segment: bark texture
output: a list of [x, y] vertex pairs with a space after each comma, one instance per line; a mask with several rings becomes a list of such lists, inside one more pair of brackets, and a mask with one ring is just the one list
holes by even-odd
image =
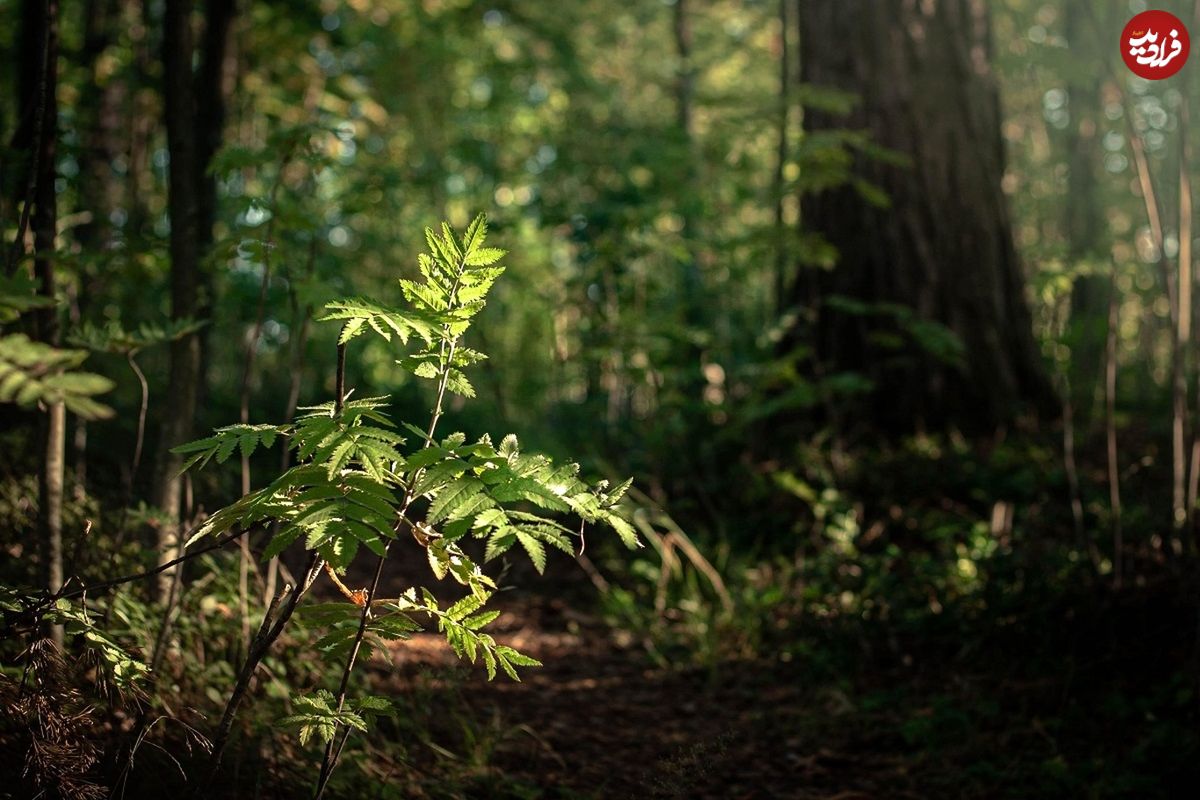
[[[987, 6], [982, 0], [822, 0], [800, 4], [800, 59], [805, 82], [852, 92], [860, 101], [848, 117], [813, 110], [805, 114], [806, 130], [862, 129], [879, 145], [900, 154], [906, 163], [856, 153], [854, 175], [886, 191], [891, 208], [879, 207], [851, 185], [803, 198], [802, 224], [825, 235], [841, 254], [835, 270], [795, 282], [794, 303], [817, 310], [814, 346], [826, 369], [862, 371], [876, 383], [874, 418], [889, 428], [939, 428], [949, 423], [975, 430], [996, 427], [1027, 407], [1051, 415], [1057, 405], [1034, 341], [1021, 271], [1012, 240], [1008, 206], [1001, 189], [1004, 165], [998, 96], [990, 66]], [[912, 308], [919, 320], [943, 323], [963, 341], [966, 356], [957, 368], [929, 355], [894, 315], [839, 312], [825, 301], [833, 295]]]

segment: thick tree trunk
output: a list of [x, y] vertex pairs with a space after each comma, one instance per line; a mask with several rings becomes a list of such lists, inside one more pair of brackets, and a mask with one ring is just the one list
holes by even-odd
[[[822, 232], [840, 251], [840, 264], [830, 273], [795, 282], [795, 304], [819, 307], [814, 344], [826, 369], [860, 371], [875, 381], [874, 419], [888, 428], [959, 426], [977, 431], [1002, 424], [1025, 407], [1052, 415], [1057, 405], [1036, 347], [1001, 183], [1003, 164], [998, 97], [989, 65], [987, 6], [980, 0], [897, 0], [880, 4], [871, 0], [819, 0], [800, 4], [801, 67], [806, 82], [853, 92], [861, 99], [849, 117], [807, 111], [804, 125], [809, 132], [840, 128], [867, 130], [875, 143], [906, 156], [908, 165], [860, 154], [855, 157], [855, 175], [883, 189], [891, 200], [887, 209], [867, 201], [855, 188], [845, 187], [804, 198], [802, 215], [805, 228]], [[960, 337], [966, 352], [961, 366], [952, 366], [928, 354], [885, 314], [854, 314], [821, 302], [833, 295], [912, 308], [918, 319], [939, 322]], [[897, 334], [904, 345], [896, 351]]]
[[[170, 154], [168, 202], [171, 224], [171, 293], [173, 318], [204, 319], [211, 315], [212, 286], [204, 260], [212, 246], [216, 209], [216, 182], [207, 170], [221, 142], [229, 83], [225, 78], [229, 34], [236, 9], [236, 0], [207, 0], [200, 72], [192, 72], [194, 48], [191, 29], [192, 0], [166, 0], [163, 31], [164, 107]], [[177, 556], [181, 496], [180, 461], [169, 449], [192, 438], [196, 406], [205, 386], [204, 333], [189, 335], [172, 344], [167, 408], [159, 450], [156, 501], [168, 516], [160, 530], [159, 550], [160, 564]], [[174, 578], [171, 570], [160, 574], [159, 594], [164, 603], [168, 600]]]
[[[90, 78], [83, 87], [78, 107], [76, 128], [81, 131], [82, 146], [78, 155], [80, 207], [89, 217], [74, 228], [74, 238], [87, 254], [93, 255], [110, 250], [114, 242], [113, 211], [119, 207], [121, 182], [114, 176], [112, 166], [121, 150], [122, 109], [126, 85], [124, 81], [114, 80], [102, 74], [101, 66], [119, 25], [120, 6], [118, 0], [87, 0], [83, 19], [84, 41], [77, 60]], [[76, 325], [84, 315], [90, 298], [99, 296], [106, 271], [80, 267], [79, 274], [80, 288], [72, 291], [71, 319]], [[73, 485], [75, 498], [84, 498], [87, 490], [87, 420], [76, 418], [73, 441], [74, 458]]]
[[[199, 284], [199, 264], [197, 248], [197, 150], [192, 65], [191, 0], [166, 0], [162, 48], [164, 109], [170, 158], [168, 193], [168, 208], [171, 223], [169, 249], [171, 260], [170, 293], [173, 319], [195, 317]], [[178, 475], [182, 461], [169, 449], [191, 439], [200, 367], [200, 344], [198, 336], [193, 334], [173, 342], [170, 351], [169, 383], [166, 390], [166, 408], [157, 462], [155, 503], [164, 513], [158, 536], [159, 564], [175, 559], [179, 553], [179, 524], [182, 482]], [[159, 574], [159, 599], [165, 604], [169, 600], [176, 567]]]

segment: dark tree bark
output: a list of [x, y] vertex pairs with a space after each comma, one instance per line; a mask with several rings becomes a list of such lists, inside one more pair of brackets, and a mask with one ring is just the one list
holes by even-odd
[[197, 180], [199, 184], [197, 235], [201, 251], [206, 253], [211, 247], [217, 209], [216, 177], [209, 172], [208, 167], [222, 143], [226, 117], [227, 99], [232, 88], [228, 61], [229, 51], [229, 37], [236, 11], [236, 0], [209, 0], [206, 4], [204, 36], [202, 41], [200, 66], [196, 77], [197, 129]]
[[[120, 11], [119, 0], [88, 0], [83, 9], [83, 45], [76, 59], [89, 77], [82, 87], [75, 126], [82, 144], [78, 158], [80, 207], [89, 217], [74, 228], [74, 238], [86, 253], [93, 256], [111, 249], [114, 243], [113, 212], [119, 207], [122, 182], [114, 175], [112, 166], [121, 149], [122, 116], [126, 83], [102, 75], [102, 59], [112, 44], [118, 27]], [[86, 259], [79, 268], [78, 288], [71, 288], [71, 320], [76, 324], [83, 318], [90, 298], [100, 296], [107, 270], [88, 269]], [[86, 420], [76, 417], [73, 440], [74, 460], [73, 479], [75, 496], [80, 499], [86, 494], [88, 425]]]
[[[207, 0], [200, 71], [193, 72], [194, 46], [191, 27], [192, 0], [166, 0], [162, 44], [164, 111], [170, 155], [168, 205], [171, 222], [170, 244], [172, 317], [204, 320], [211, 312], [211, 282], [204, 261], [212, 245], [216, 208], [216, 183], [207, 170], [223, 136], [228, 82], [224, 78], [228, 38], [236, 7], [236, 0]], [[192, 334], [172, 343], [165, 415], [158, 459], [156, 502], [168, 516], [160, 530], [159, 549], [160, 563], [178, 556], [178, 533], [182, 488], [178, 473], [181, 462], [169, 449], [192, 438], [197, 404], [204, 387], [203, 334]], [[169, 598], [174, 576], [170, 569], [160, 574], [159, 593], [165, 603]]]
[[[172, 318], [192, 318], [196, 315], [200, 268], [197, 248], [198, 186], [197, 138], [193, 87], [191, 13], [191, 0], [166, 0], [162, 43], [164, 111], [170, 160], [168, 179], [168, 209], [171, 222], [169, 248], [171, 263], [170, 289]], [[155, 503], [166, 515], [159, 528], [158, 553], [160, 564], [178, 556], [182, 483], [178, 475], [182, 460], [169, 449], [192, 438], [200, 366], [200, 341], [194, 333], [172, 343], [170, 351], [169, 382], [166, 391], [164, 420], [157, 462]], [[174, 576], [172, 569], [159, 575], [159, 597], [164, 604], [169, 599]]]
[[[18, 140], [27, 147], [27, 184], [21, 220], [30, 220], [34, 247], [34, 273], [43, 296], [55, 297], [55, 254], [57, 223], [56, 172], [55, 166], [58, 116], [57, 93], [57, 74], [59, 43], [59, 0], [25, 0], [22, 10], [22, 37], [27, 49], [28, 60], [22, 69], [19, 90], [23, 132]], [[53, 594], [63, 585], [62, 508], [63, 504], [66, 415], [63, 403], [50, 403], [39, 428], [42, 438], [43, 460], [39, 474], [39, 554], [43, 585]], [[34, 332], [39, 340], [55, 345], [60, 341], [57, 306], [52, 305], [34, 314]], [[51, 636], [61, 648], [63, 642], [62, 626], [51, 626]], [[15, 252], [24, 253], [25, 245], [23, 231], [19, 230]]]
[[[950, 424], [977, 431], [1000, 425], [1026, 407], [1051, 415], [1057, 406], [1036, 347], [1001, 183], [1003, 163], [998, 96], [989, 64], [989, 32], [986, 5], [982, 0], [817, 0], [800, 4], [800, 55], [803, 78], [809, 83], [853, 92], [861, 99], [850, 116], [836, 116], [816, 110], [806, 112], [806, 130], [865, 129], [877, 144], [902, 154], [911, 163], [899, 164], [862, 154], [855, 156], [855, 175], [885, 190], [891, 202], [887, 209], [871, 203], [850, 186], [803, 198], [802, 215], [805, 228], [823, 233], [841, 254], [835, 270], [794, 284], [794, 304], [818, 308], [814, 344], [825, 369], [861, 371], [876, 383], [873, 418], [887, 429], [939, 428]], [[958, 335], [966, 348], [962, 367], [946, 365], [910, 342], [901, 354], [883, 340], [906, 337], [887, 317], [840, 312], [821, 302], [833, 294], [865, 302], [897, 304], [913, 309], [918, 319], [940, 322]]]
[[[205, 11], [205, 28], [200, 50], [200, 63], [196, 78], [197, 126], [197, 180], [200, 192], [198, 200], [197, 247], [201, 259], [206, 259], [212, 249], [217, 212], [217, 180], [208, 168], [222, 143], [227, 113], [228, 99], [232, 91], [236, 73], [231, 62], [230, 36], [237, 9], [237, 0], [207, 0]], [[198, 407], [204, 407], [208, 386], [211, 328], [205, 327], [199, 332], [201, 352]], [[211, 319], [215, 292], [212, 269], [202, 269], [198, 314], [201, 319]]]
[[83, 144], [79, 154], [79, 181], [80, 205], [91, 217], [74, 228], [74, 237], [85, 249], [98, 250], [107, 248], [112, 240], [110, 215], [119, 203], [119, 182], [113, 174], [112, 165], [120, 150], [124, 82], [103, 77], [99, 71], [101, 60], [113, 42], [120, 10], [117, 0], [89, 0], [84, 7], [84, 40], [78, 59], [90, 79], [82, 86], [76, 126]]
[[128, 219], [125, 227], [127, 238], [136, 240], [142, 237], [150, 215], [146, 204], [153, 191], [153, 178], [150, 163], [151, 142], [154, 132], [154, 120], [158, 116], [156, 92], [158, 82], [153, 74], [154, 46], [157, 29], [153, 19], [152, 0], [122, 0], [122, 23], [127, 29], [132, 51], [132, 77], [129, 83], [128, 100], [126, 108], [129, 164], [129, 173], [126, 183]]
[[[1065, 148], [1068, 160], [1068, 190], [1065, 197], [1064, 222], [1068, 258], [1075, 263], [1087, 260], [1108, 265], [1103, 234], [1105, 230], [1104, 213], [1098, 194], [1097, 167], [1102, 161], [1097, 122], [1101, 105], [1101, 74], [1072, 73], [1068, 85], [1069, 108], [1071, 124], [1067, 130]], [[1073, 398], [1068, 398], [1086, 413], [1089, 399], [1102, 384], [1110, 287], [1107, 275], [1078, 275], [1073, 281], [1070, 299]], [[1100, 47], [1094, 42], [1095, 28], [1088, 20], [1090, 0], [1072, 0], [1065, 9], [1064, 29], [1069, 47], [1081, 49]]]

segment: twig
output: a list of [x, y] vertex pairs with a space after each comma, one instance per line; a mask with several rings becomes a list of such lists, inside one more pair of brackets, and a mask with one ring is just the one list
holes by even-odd
[[139, 382], [141, 394], [135, 444], [131, 467], [131, 482], [136, 479], [136, 475], [139, 467], [143, 448], [145, 426], [148, 408], [149, 390], [147, 379], [136, 360], [136, 350], [130, 350], [126, 355], [129, 365]]
[[253, 529], [249, 528], [229, 535], [199, 549], [185, 554], [145, 571], [91, 584], [69, 591], [60, 591], [50, 595], [33, 608], [33, 611], [38, 612], [52, 605], [59, 599], [71, 599], [85, 594], [94, 593], [154, 576], [180, 564], [216, 549], [247, 534]]

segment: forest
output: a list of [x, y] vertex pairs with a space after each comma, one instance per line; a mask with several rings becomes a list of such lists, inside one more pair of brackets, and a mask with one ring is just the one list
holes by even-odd
[[1189, 60], [1189, 31], [1200, 35], [1198, 0], [784, 0], [6, 0], [0, 13], [0, 798], [806, 798], [1192, 798], [1200, 795], [1200, 241], [1195, 208], [1200, 201], [1200, 54]]

